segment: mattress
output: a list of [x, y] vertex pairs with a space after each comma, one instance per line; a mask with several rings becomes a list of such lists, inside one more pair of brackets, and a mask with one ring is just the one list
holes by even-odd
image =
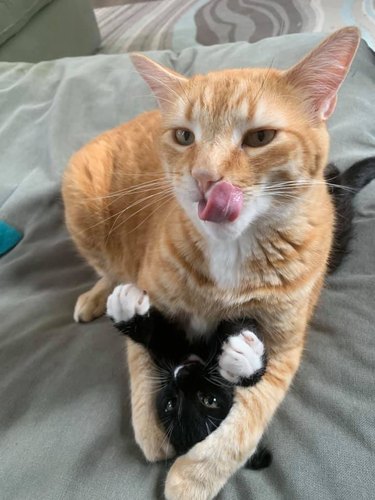
[[[73, 323], [72, 313], [76, 297], [94, 284], [94, 273], [77, 253], [64, 226], [60, 188], [62, 172], [71, 154], [99, 133], [156, 106], [144, 83], [134, 70], [127, 55], [103, 55], [30, 64], [0, 63], [0, 218], [24, 233], [21, 242], [0, 260], [0, 497], [4, 500], [78, 500], [162, 499], [164, 478], [170, 464], [147, 464], [135, 443], [131, 427], [127, 371], [124, 358], [124, 340], [105, 317], [86, 325]], [[355, 231], [350, 254], [336, 273], [328, 278], [310, 329], [302, 364], [294, 383], [267, 431], [267, 442], [275, 457], [272, 466], [261, 472], [242, 470], [233, 476], [217, 498], [225, 500], [277, 500], [345, 500], [374, 498], [375, 484], [374, 378], [375, 364], [375, 181], [355, 197]], [[375, 70], [373, 53], [363, 42], [347, 79], [341, 89], [337, 109], [329, 123], [332, 139], [331, 157], [342, 171], [364, 157], [375, 155], [375, 123], [374, 116]], [[256, 66], [288, 67], [321, 39], [322, 35], [297, 34], [263, 40], [252, 45], [245, 42], [185, 49], [178, 53], [170, 51], [150, 52], [149, 56], [187, 75], [218, 68]]]

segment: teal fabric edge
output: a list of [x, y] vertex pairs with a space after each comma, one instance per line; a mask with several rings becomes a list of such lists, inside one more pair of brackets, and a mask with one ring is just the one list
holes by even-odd
[[21, 232], [6, 222], [1, 220], [0, 221], [0, 257], [4, 255], [14, 248], [20, 241], [23, 236]]

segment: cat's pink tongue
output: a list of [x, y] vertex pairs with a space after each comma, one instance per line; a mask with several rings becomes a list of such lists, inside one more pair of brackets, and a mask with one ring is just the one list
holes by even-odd
[[234, 186], [230, 183], [225, 181], [221, 181], [214, 186], [209, 192], [207, 200], [203, 199], [199, 201], [198, 208], [198, 215], [201, 220], [219, 223], [222, 222], [232, 222], [237, 219], [241, 211], [243, 203], [243, 194], [240, 188]]

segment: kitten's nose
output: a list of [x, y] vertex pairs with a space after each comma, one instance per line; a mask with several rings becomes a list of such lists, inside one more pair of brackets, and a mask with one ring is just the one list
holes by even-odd
[[181, 380], [185, 378], [189, 375], [189, 365], [179, 365], [174, 371], [174, 375], [175, 381]]
[[209, 190], [211, 186], [223, 178], [217, 172], [201, 167], [194, 167], [192, 170], [192, 175], [194, 179], [195, 179], [202, 194], [205, 194]]
[[174, 373], [174, 381], [178, 389], [184, 391], [188, 391], [191, 389], [192, 381], [194, 370], [193, 364], [186, 364], [188, 365], [183, 365], [177, 368]]

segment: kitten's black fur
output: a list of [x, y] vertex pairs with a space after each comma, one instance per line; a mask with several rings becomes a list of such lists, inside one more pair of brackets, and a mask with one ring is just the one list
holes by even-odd
[[[157, 413], [177, 454], [182, 454], [188, 451], [193, 445], [202, 440], [218, 426], [227, 415], [233, 404], [234, 386], [223, 378], [217, 370], [217, 361], [224, 342], [229, 336], [238, 334], [243, 330], [250, 330], [258, 336], [256, 324], [253, 320], [233, 321], [223, 321], [212, 335], [208, 343], [204, 340], [197, 339], [193, 342], [189, 342], [183, 329], [166, 318], [152, 307], [146, 315], [136, 315], [131, 321], [115, 323], [116, 327], [136, 342], [142, 344], [148, 349], [155, 364], [160, 369], [161, 386], [156, 397]], [[262, 367], [249, 378], [240, 379], [237, 385], [246, 386], [254, 385], [260, 380], [266, 369], [266, 356], [263, 355]], [[261, 458], [265, 456], [265, 463], [270, 463], [270, 455], [263, 452], [254, 463], [254, 468], [261, 468]], [[177, 375], [174, 373], [179, 366]]]
[[331, 273], [337, 269], [348, 252], [348, 247], [353, 231], [353, 220], [354, 214], [353, 199], [356, 194], [372, 180], [375, 178], [375, 156], [373, 156], [355, 163], [341, 174], [335, 165], [330, 164], [326, 167], [325, 176], [328, 186], [329, 193], [331, 194], [335, 209], [336, 217], [336, 222], [334, 230], [333, 242], [330, 255], [328, 267], [328, 272]]
[[[178, 454], [185, 453], [195, 444], [203, 439], [218, 426], [227, 415], [233, 403], [234, 386], [222, 378], [216, 369], [218, 356], [221, 351], [223, 343], [228, 336], [238, 333], [243, 329], [249, 329], [258, 335], [255, 322], [251, 319], [238, 322], [222, 322], [207, 344], [202, 340], [188, 341], [181, 327], [168, 320], [152, 308], [146, 316], [136, 316], [128, 322], [116, 323], [116, 327], [135, 341], [147, 347], [160, 373], [161, 386], [156, 398], [157, 411], [172, 444]], [[342, 174], [332, 163], [326, 167], [325, 175], [335, 208], [336, 216], [333, 243], [330, 256], [328, 272], [333, 273], [341, 263], [347, 252], [349, 242], [352, 235], [352, 224], [354, 213], [352, 201], [355, 194], [375, 177], [375, 156], [356, 163]], [[272, 460], [272, 454], [261, 446], [247, 463], [247, 468], [260, 469], [268, 466]], [[253, 385], [259, 381], [265, 371], [266, 361], [264, 357], [263, 368], [254, 374], [250, 379], [240, 380], [239, 385], [248, 386]], [[192, 355], [199, 356], [204, 363], [194, 362], [186, 363], [187, 358]], [[203, 404], [202, 399], [208, 404], [216, 399], [217, 408], [209, 408]], [[185, 362], [177, 377], [173, 377], [175, 368]]]

